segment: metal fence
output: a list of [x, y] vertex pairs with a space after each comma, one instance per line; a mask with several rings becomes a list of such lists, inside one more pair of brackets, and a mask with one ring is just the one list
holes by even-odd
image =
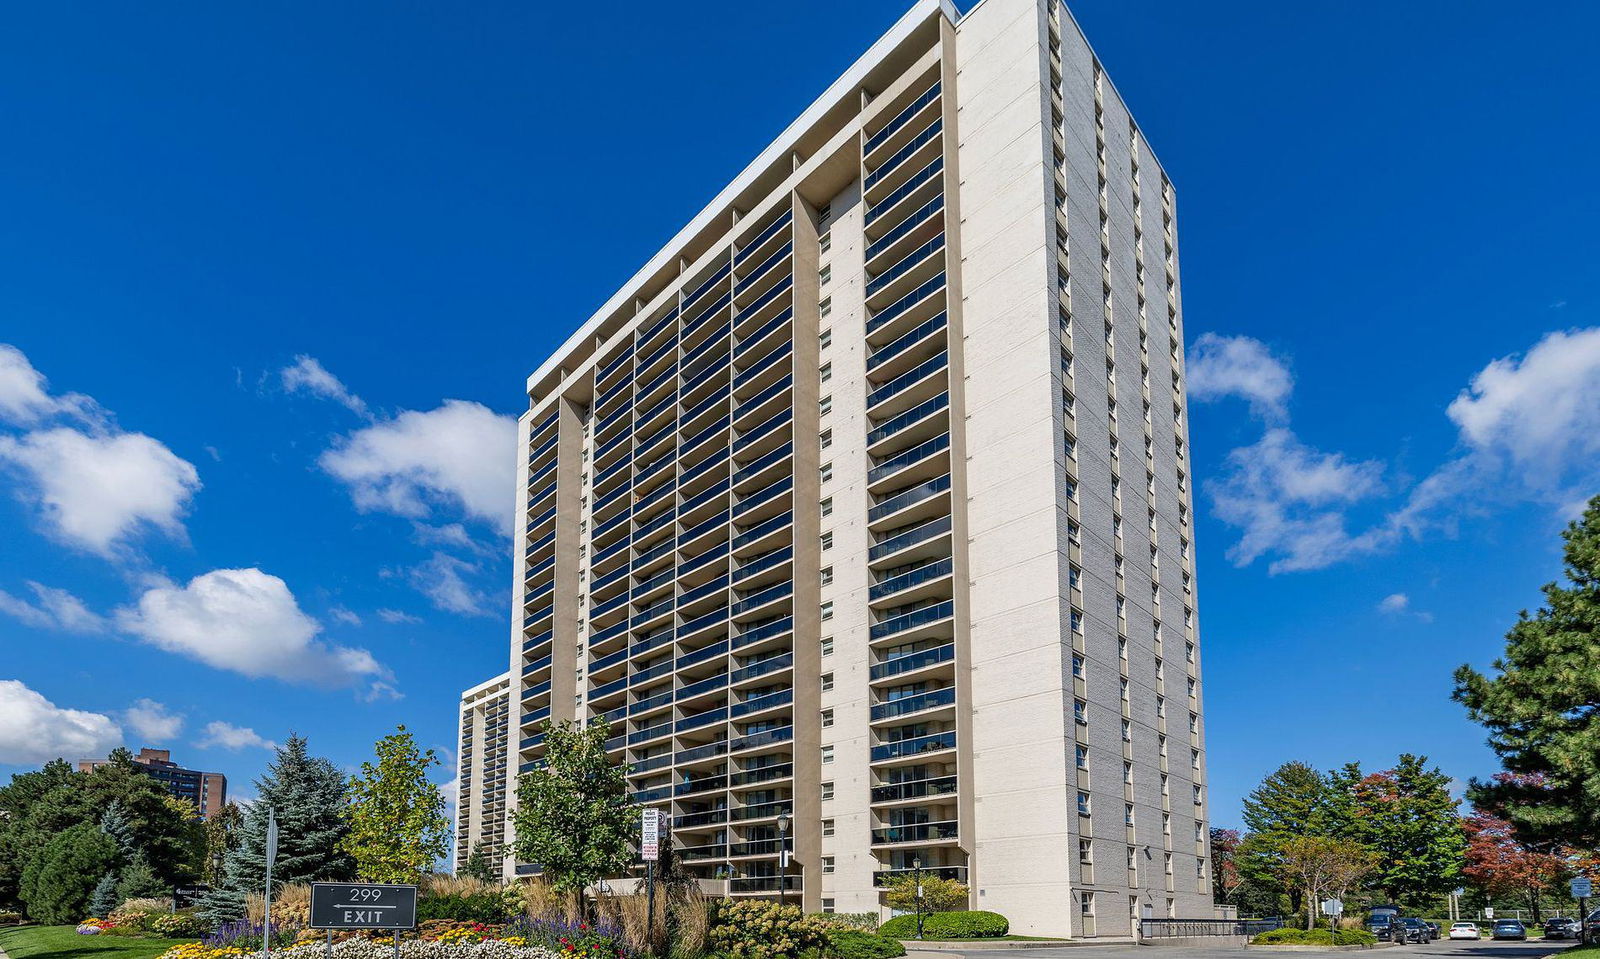
[[1140, 919], [1140, 938], [1147, 940], [1190, 938], [1252, 936], [1283, 927], [1284, 923], [1280, 918], [1259, 919], [1157, 919]]

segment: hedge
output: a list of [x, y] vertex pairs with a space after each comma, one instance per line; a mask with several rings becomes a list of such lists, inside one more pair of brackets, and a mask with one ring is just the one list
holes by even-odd
[[828, 944], [827, 953], [835, 959], [895, 959], [906, 955], [906, 950], [898, 940], [860, 930], [844, 929], [829, 932], [827, 936]]
[[[923, 915], [923, 938], [933, 940], [992, 938], [1004, 936], [1009, 930], [1009, 921], [1001, 914], [985, 911], [951, 911]], [[902, 940], [916, 938], [917, 920], [916, 915], [900, 915], [886, 922], [879, 929], [880, 935]]]
[[1367, 931], [1355, 929], [1343, 929], [1332, 933], [1328, 930], [1321, 928], [1310, 930], [1286, 927], [1259, 934], [1250, 941], [1254, 945], [1371, 945], [1377, 942], [1376, 937]]

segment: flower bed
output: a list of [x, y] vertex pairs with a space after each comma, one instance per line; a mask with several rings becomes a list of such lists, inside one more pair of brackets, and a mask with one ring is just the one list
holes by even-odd
[[[562, 959], [561, 954], [542, 947], [513, 944], [513, 940], [491, 940], [453, 943], [402, 939], [400, 946], [401, 959]], [[335, 959], [393, 959], [393, 940], [365, 939], [347, 939], [333, 945], [332, 953]], [[163, 954], [159, 959], [230, 959], [248, 954], [237, 946], [211, 947], [195, 943], [177, 946]], [[285, 949], [275, 949], [274, 954], [282, 959], [324, 959], [328, 950], [325, 941], [305, 941]]]

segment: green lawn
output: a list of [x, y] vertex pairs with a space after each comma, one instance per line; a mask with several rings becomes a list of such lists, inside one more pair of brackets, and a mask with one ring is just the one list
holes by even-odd
[[84, 936], [76, 934], [74, 926], [22, 926], [0, 929], [0, 948], [12, 959], [152, 959], [173, 946], [193, 939], [139, 938], [111, 936]]

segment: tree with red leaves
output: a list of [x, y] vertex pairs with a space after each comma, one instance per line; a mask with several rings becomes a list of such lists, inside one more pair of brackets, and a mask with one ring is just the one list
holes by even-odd
[[1524, 901], [1536, 924], [1541, 920], [1541, 900], [1546, 891], [1557, 887], [1570, 867], [1564, 850], [1538, 851], [1518, 840], [1509, 821], [1482, 811], [1476, 811], [1462, 820], [1467, 839], [1466, 864], [1462, 871], [1466, 878], [1494, 896], [1514, 897]]
[[1238, 830], [1212, 827], [1210, 831], [1210, 854], [1213, 872], [1214, 898], [1219, 903], [1238, 905], [1234, 898], [1244, 883], [1236, 858], [1243, 837]]

